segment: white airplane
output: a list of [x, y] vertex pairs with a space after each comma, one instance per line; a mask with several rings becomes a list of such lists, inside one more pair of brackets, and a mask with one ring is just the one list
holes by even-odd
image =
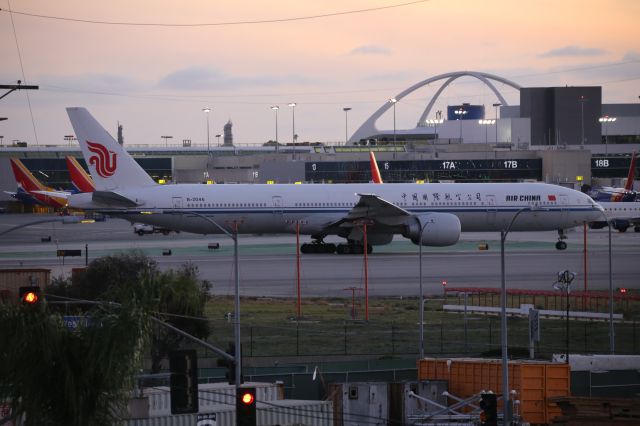
[[625, 232], [629, 227], [633, 227], [635, 232], [640, 232], [640, 202], [620, 202], [612, 201], [610, 202], [599, 202], [598, 204], [602, 207], [607, 218], [607, 222], [601, 219], [600, 220], [589, 223], [589, 227], [593, 229], [600, 229], [606, 227], [609, 222], [612, 227], [620, 232]]
[[[501, 231], [507, 227], [517, 212], [524, 209], [512, 225], [512, 231], [558, 230], [560, 238], [556, 246], [559, 250], [566, 248], [563, 230], [600, 219], [602, 208], [586, 194], [563, 187], [541, 183], [522, 183], [376, 184], [330, 184], [288, 185], [237, 184], [219, 185], [185, 184], [157, 185], [116, 140], [83, 108], [67, 108], [69, 117], [96, 186], [94, 193], [69, 194], [68, 201], [70, 207], [100, 211], [135, 222], [194, 233], [209, 234], [221, 233], [220, 226], [231, 232], [260, 234], [295, 233], [297, 225], [301, 234], [310, 235], [315, 242], [302, 245], [303, 252], [363, 253], [365, 228], [367, 246], [388, 244], [397, 233], [416, 243], [429, 246], [447, 246], [457, 243], [461, 231]], [[337, 235], [347, 239], [347, 244], [325, 244], [322, 239], [329, 235]]]

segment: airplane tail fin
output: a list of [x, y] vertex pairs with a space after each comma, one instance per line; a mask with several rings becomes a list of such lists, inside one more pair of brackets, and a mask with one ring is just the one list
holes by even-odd
[[73, 156], [66, 156], [66, 162], [68, 170], [70, 175], [71, 181], [73, 185], [78, 192], [95, 192], [95, 185], [92, 179], [89, 175]]
[[372, 176], [372, 179], [373, 183], [382, 184], [383, 182], [377, 163], [374, 152], [370, 150], [370, 164]]
[[95, 183], [95, 190], [110, 190], [135, 186], [151, 186], [156, 184], [146, 172], [137, 163], [133, 158], [95, 119], [86, 108], [78, 107], [69, 107], [67, 112], [91, 174]]
[[633, 189], [633, 184], [635, 176], [636, 160], [636, 154], [633, 150], [632, 154], [630, 166], [626, 183], [625, 184], [625, 190], [628, 191], [632, 191]]
[[18, 184], [24, 191], [29, 192], [40, 190], [45, 190], [49, 189], [46, 187], [36, 178], [33, 175], [19, 159], [14, 158], [10, 158], [11, 165], [14, 175], [15, 179]]
[[55, 194], [53, 189], [44, 185], [36, 178], [33, 175], [19, 159], [11, 158], [10, 162], [16, 181], [18, 185], [17, 198], [22, 201], [27, 201], [27, 203], [37, 203], [57, 208], [63, 207], [67, 204], [65, 199]]

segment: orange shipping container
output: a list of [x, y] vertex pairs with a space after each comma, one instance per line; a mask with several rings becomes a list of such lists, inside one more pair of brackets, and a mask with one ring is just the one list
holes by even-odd
[[[561, 415], [559, 407], [548, 400], [553, 396], [570, 396], [570, 369], [568, 364], [562, 364], [540, 361], [517, 360], [509, 362], [509, 388], [518, 392], [516, 397], [520, 402], [518, 410], [524, 421], [534, 424], [549, 424], [554, 417]], [[498, 394], [502, 394], [502, 362], [498, 359], [477, 359], [473, 358], [445, 359], [425, 358], [418, 361], [418, 380], [447, 380], [450, 392], [457, 396], [465, 398], [484, 390], [490, 390]]]

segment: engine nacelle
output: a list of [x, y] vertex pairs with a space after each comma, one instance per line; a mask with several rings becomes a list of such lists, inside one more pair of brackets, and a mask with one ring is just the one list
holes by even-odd
[[[403, 236], [410, 239], [415, 244], [420, 244], [426, 246], [449, 246], [455, 244], [459, 239], [461, 231], [461, 224], [458, 217], [449, 213], [439, 213], [433, 212], [411, 217], [407, 222]], [[420, 230], [423, 229], [421, 242], [420, 239]]]

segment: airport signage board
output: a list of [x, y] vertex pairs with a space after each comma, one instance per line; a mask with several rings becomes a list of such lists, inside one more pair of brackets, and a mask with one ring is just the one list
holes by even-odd
[[75, 331], [81, 326], [86, 327], [89, 323], [89, 318], [82, 316], [63, 316], [63, 325], [71, 331]]
[[82, 250], [78, 249], [61, 249], [57, 250], [57, 257], [74, 257], [81, 256], [82, 254]]

